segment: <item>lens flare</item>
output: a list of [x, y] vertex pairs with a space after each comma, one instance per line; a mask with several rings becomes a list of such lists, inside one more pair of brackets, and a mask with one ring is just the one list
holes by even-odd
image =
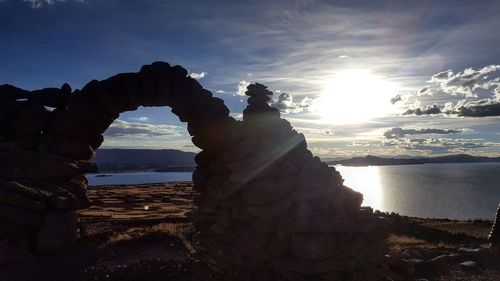
[[320, 122], [334, 124], [349, 124], [366, 122], [378, 117], [386, 116], [394, 112], [394, 108], [389, 101], [395, 94], [394, 85], [390, 82], [370, 73], [368, 70], [344, 70], [325, 81], [321, 95], [312, 109], [321, 118]]

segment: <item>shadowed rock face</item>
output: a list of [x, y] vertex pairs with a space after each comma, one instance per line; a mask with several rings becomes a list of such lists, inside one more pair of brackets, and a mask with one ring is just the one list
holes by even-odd
[[74, 91], [66, 84], [59, 89], [49, 88], [30, 92], [8, 85], [0, 86], [0, 183], [0, 240], [7, 241], [5, 249], [21, 249], [28, 243], [36, 252], [55, 252], [66, 248], [77, 239], [75, 210], [88, 207], [86, 173], [96, 170], [91, 160], [103, 140], [102, 134], [121, 112], [134, 110], [139, 106], [169, 106], [182, 122], [186, 122], [193, 143], [203, 150], [196, 156], [197, 167], [193, 175], [194, 187], [200, 194], [196, 201], [198, 210], [192, 215], [197, 232], [195, 238], [199, 243], [193, 268], [194, 280], [377, 280], [385, 276], [381, 265], [386, 249], [384, 240], [388, 234], [379, 219], [373, 216], [371, 208], [360, 208], [362, 195], [344, 186], [342, 178], [336, 170], [311, 155], [303, 135], [295, 131], [287, 121], [280, 118], [279, 111], [268, 105], [270, 91], [262, 84], [250, 85], [246, 93], [250, 97], [242, 121], [234, 120], [221, 99], [215, 98], [195, 80], [187, 76], [187, 71], [181, 67], [158, 62], [142, 67], [138, 73], [122, 73], [102, 81], [91, 81], [83, 89]]

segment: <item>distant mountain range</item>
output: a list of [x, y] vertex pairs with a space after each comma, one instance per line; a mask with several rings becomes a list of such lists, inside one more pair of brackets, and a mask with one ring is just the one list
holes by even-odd
[[369, 155], [364, 157], [355, 157], [348, 159], [332, 161], [325, 162], [331, 165], [335, 165], [339, 164], [347, 166], [364, 166], [397, 165], [423, 164], [428, 163], [466, 163], [489, 162], [500, 162], [500, 157], [487, 157], [473, 156], [465, 154], [460, 154], [456, 155], [452, 155], [435, 157], [403, 158], [386, 158], [374, 156]]
[[194, 159], [196, 153], [170, 149], [152, 150], [154, 149], [98, 149], [94, 160], [98, 167], [98, 172], [121, 172], [144, 171], [170, 172], [179, 171], [193, 171], [196, 165]]
[[[99, 149], [94, 160], [98, 167], [99, 173], [112, 172], [126, 172], [149, 171], [164, 172], [193, 171], [196, 165], [194, 159], [196, 153], [183, 151], [172, 149], [162, 149], [158, 150], [150, 149]], [[348, 159], [329, 161], [325, 162], [330, 165], [363, 166], [402, 165], [433, 163], [466, 163], [489, 162], [500, 162], [500, 157], [485, 157], [473, 156], [465, 154], [453, 155], [435, 157], [401, 158], [387, 158], [368, 155], [364, 157], [355, 157]]]

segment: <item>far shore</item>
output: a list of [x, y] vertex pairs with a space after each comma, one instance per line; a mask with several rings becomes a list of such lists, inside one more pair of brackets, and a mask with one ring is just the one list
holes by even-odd
[[451, 155], [432, 157], [388, 158], [369, 155], [362, 157], [354, 157], [347, 159], [331, 161], [325, 162], [330, 165], [358, 166], [381, 166], [404, 165], [429, 164], [468, 163], [500, 163], [500, 157], [491, 157], [475, 156], [464, 154], [457, 155]]

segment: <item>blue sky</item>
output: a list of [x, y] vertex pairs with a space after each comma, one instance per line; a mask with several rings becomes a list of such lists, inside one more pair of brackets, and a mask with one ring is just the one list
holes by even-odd
[[[500, 1], [156, 1], [98, 0], [0, 0], [0, 84], [8, 83], [28, 89], [58, 86], [66, 82], [78, 89], [93, 79], [102, 79], [120, 72], [137, 71], [141, 65], [160, 60], [182, 65], [198, 78], [202, 85], [224, 100], [235, 117], [239, 117], [247, 102], [240, 92], [249, 81], [266, 84], [275, 94], [274, 103], [297, 130], [304, 133], [313, 152], [324, 157], [344, 157], [356, 155], [436, 155], [462, 153], [481, 155], [500, 155], [500, 128], [498, 116], [500, 97], [500, 38], [497, 34], [500, 27]], [[196, 150], [190, 142], [184, 125], [166, 108], [142, 108], [137, 111], [122, 114], [106, 133], [105, 147], [166, 148]]]

